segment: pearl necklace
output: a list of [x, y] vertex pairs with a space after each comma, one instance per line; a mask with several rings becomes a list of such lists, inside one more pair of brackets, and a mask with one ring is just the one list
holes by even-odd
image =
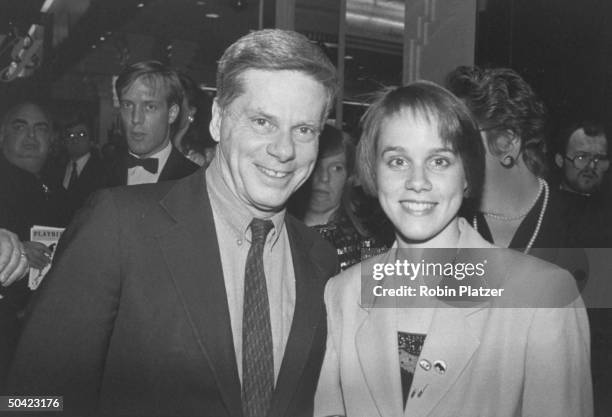
[[535, 198], [529, 206], [524, 212], [514, 216], [506, 216], [498, 213], [482, 211], [482, 214], [487, 217], [497, 220], [504, 221], [513, 221], [520, 220], [527, 216], [527, 215], [532, 209], [535, 205], [539, 199], [544, 188], [546, 183], [542, 178], [538, 178], [539, 188], [538, 192]]
[[[543, 188], [544, 192], [544, 200], [539, 215], [536, 226], [527, 246], [524, 251], [525, 255], [529, 253], [539, 233], [543, 219], [545, 213], [548, 205], [550, 191], [547, 182], [541, 178], [537, 178], [540, 184], [540, 191], [538, 194], [538, 200]], [[474, 215], [472, 225], [475, 230], [478, 231], [477, 215]], [[500, 220], [504, 220], [509, 221], [509, 218], [499, 219]], [[537, 198], [536, 200], [530, 209], [531, 210], [537, 201]], [[524, 217], [529, 213], [527, 212], [521, 217]], [[497, 218], [492, 216], [490, 217]]]

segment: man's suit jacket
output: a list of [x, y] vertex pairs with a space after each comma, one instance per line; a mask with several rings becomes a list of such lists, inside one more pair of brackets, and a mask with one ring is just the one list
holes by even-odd
[[[72, 187], [64, 193], [67, 209], [69, 210], [68, 219], [71, 219], [73, 215], [84, 203], [87, 198], [96, 191], [107, 186], [109, 179], [109, 174], [97, 151], [92, 151], [90, 157], [84, 166], [73, 187]], [[50, 169], [47, 175], [51, 183], [54, 187], [63, 189], [63, 183], [66, 172], [66, 165], [71, 162], [66, 162]]]
[[[223, 416], [241, 417], [241, 388], [236, 365], [228, 306], [213, 216], [205, 185], [204, 170], [178, 181], [102, 190], [81, 210], [62, 238], [53, 268], [36, 294], [27, 317], [9, 379], [10, 392], [64, 395], [64, 408], [69, 415]], [[295, 272], [296, 302], [291, 330], [268, 416], [311, 415], [313, 398], [325, 348], [326, 322], [323, 301], [324, 283], [338, 269], [335, 251], [314, 232], [288, 215], [285, 220]]]
[[[171, 152], [166, 162], [159, 175], [158, 182], [181, 179], [191, 174], [197, 170], [199, 166], [187, 158], [173, 146]], [[124, 154], [117, 162], [111, 166], [107, 186], [111, 187], [116, 186], [127, 185], [127, 154]]]
[[[434, 308], [432, 319], [417, 363], [405, 410], [403, 406], [397, 331], [401, 329], [402, 315], [417, 314], [417, 308], [398, 309], [378, 306], [381, 299], [368, 301], [362, 297], [362, 271], [369, 271], [373, 263], [395, 263], [394, 252], [367, 260], [367, 264], [351, 268], [329, 281], [325, 293], [328, 321], [328, 345], [315, 400], [315, 416], [344, 415], [356, 417], [426, 417], [530, 417], [588, 417], [593, 415], [592, 390], [589, 357], [590, 338], [586, 312], [570, 273], [553, 265], [511, 250], [496, 248], [481, 252], [487, 255], [486, 276], [491, 288], [504, 287], [503, 297], [461, 308], [433, 299], [429, 305]], [[479, 248], [491, 247], [462, 219], [462, 247]], [[438, 360], [445, 364], [444, 373], [434, 367]], [[416, 301], [403, 300], [400, 305], [407, 306]]]

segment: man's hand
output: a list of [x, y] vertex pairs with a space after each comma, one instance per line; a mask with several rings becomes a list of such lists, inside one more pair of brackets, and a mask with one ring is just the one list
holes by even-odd
[[52, 252], [47, 246], [39, 242], [28, 241], [23, 243], [23, 245], [26, 255], [30, 267], [38, 269], [42, 269], [50, 263]]
[[29, 267], [27, 256], [24, 247], [15, 234], [5, 229], [0, 229], [0, 284], [6, 288], [25, 274]]

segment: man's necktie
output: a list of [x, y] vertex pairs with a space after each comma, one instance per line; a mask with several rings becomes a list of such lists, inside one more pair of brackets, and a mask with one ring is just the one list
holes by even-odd
[[158, 170], [158, 159], [154, 158], [138, 158], [128, 153], [127, 164], [128, 169], [133, 168], [137, 166], [141, 166], [147, 171], [153, 174], [156, 174]]
[[274, 387], [274, 373], [273, 350], [268, 296], [263, 261], [263, 252], [266, 236], [273, 226], [272, 221], [253, 218], [250, 224], [252, 239], [246, 262], [245, 273], [243, 323], [242, 405], [244, 417], [264, 417], [268, 411]]
[[73, 189], [78, 178], [78, 175], [77, 164], [74, 160], [72, 163], [72, 167], [68, 185], [67, 190], [69, 190]]

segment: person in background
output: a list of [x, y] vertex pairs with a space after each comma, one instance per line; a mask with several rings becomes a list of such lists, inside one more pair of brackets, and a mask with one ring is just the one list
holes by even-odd
[[602, 183], [610, 165], [610, 161], [608, 153], [609, 143], [603, 123], [587, 119], [583, 119], [579, 121], [574, 121], [561, 128], [557, 137], [558, 141], [554, 158], [558, 171], [559, 180], [555, 185], [567, 199], [569, 207], [568, 212], [568, 217], [571, 229], [570, 236], [576, 247], [610, 247], [612, 243], [612, 214], [607, 204], [607, 197], [602, 187]]
[[215, 143], [210, 135], [208, 128], [210, 121], [210, 111], [212, 106], [212, 102], [198, 87], [194, 80], [184, 74], [179, 75], [184, 92], [184, 96], [179, 117], [177, 130], [172, 139], [174, 146], [184, 154], [189, 159], [200, 166], [207, 167], [211, 160], [209, 148], [214, 148]]
[[299, 216], [307, 226], [313, 227], [317, 231], [336, 248], [342, 270], [364, 259], [387, 249], [384, 243], [366, 228], [364, 221], [358, 215], [359, 202], [357, 197], [354, 173], [355, 165], [355, 147], [350, 138], [341, 131], [333, 126], [326, 124], [321, 134], [318, 157], [313, 174], [303, 188], [303, 195], [294, 196], [302, 201], [303, 214]]
[[603, 124], [597, 122], [584, 120], [580, 122], [575, 122], [561, 130], [559, 137], [560, 145], [554, 158], [556, 166], [562, 171], [562, 177], [559, 186], [562, 190], [587, 196], [598, 193], [605, 174], [611, 165], [608, 153], [608, 141]]
[[177, 72], [173, 69], [156, 61], [146, 61], [130, 65], [120, 73], [115, 85], [120, 104], [120, 112], [122, 128], [127, 141], [128, 151], [111, 169], [109, 186], [132, 185], [179, 179], [196, 171], [198, 166], [182, 155], [171, 143], [173, 125], [178, 121], [183, 95], [183, 91]]
[[[325, 290], [328, 325], [327, 349], [315, 398], [314, 416], [388, 417], [405, 415], [474, 417], [489, 416], [589, 417], [593, 415], [592, 395], [589, 365], [589, 328], [585, 310], [571, 275], [554, 265], [512, 250], [497, 248], [486, 241], [458, 214], [464, 198], [479, 199], [485, 167], [485, 150], [476, 124], [466, 106], [448, 91], [430, 82], [418, 82], [387, 91], [369, 107], [362, 120], [363, 133], [358, 145], [358, 167], [361, 182], [367, 192], [377, 196], [383, 209], [395, 227], [396, 243], [389, 252], [356, 265], [330, 280]], [[422, 259], [435, 259], [436, 263], [455, 262], [465, 253], [467, 261], [486, 261], [484, 279], [469, 278], [470, 284], [488, 288], [503, 288], [503, 296], [479, 298], [459, 297], [465, 307], [421, 292], [420, 287], [435, 288], [434, 277], [419, 272], [410, 280], [390, 274], [378, 280], [373, 274], [377, 264], [386, 268], [405, 261], [420, 263]], [[412, 296], [385, 296], [382, 290], [400, 289], [409, 285], [417, 292]], [[382, 291], [364, 291], [375, 278]], [[463, 279], [450, 273], [449, 281]]]
[[108, 173], [95, 146], [95, 141], [90, 121], [85, 115], [81, 114], [76, 116], [65, 125], [61, 138], [68, 157], [66, 161], [50, 173], [51, 179], [57, 186], [61, 186], [66, 191], [65, 195], [68, 200], [69, 209], [71, 213], [70, 218], [72, 218], [74, 212], [82, 206], [87, 198], [95, 191], [106, 186], [108, 181]]
[[[34, 225], [57, 226], [65, 226], [65, 216], [64, 197], [61, 191], [51, 188], [48, 184], [43, 182], [40, 175], [48, 156], [53, 131], [52, 120], [40, 105], [32, 102], [22, 102], [10, 108], [5, 115], [0, 126], [0, 145], [2, 151], [0, 155], [0, 227], [15, 233], [23, 243], [20, 252], [20, 257], [26, 257], [29, 266], [41, 269], [49, 263], [50, 249], [41, 243], [30, 241], [30, 228]], [[30, 293], [26, 280], [5, 280], [0, 291], [0, 341], [0, 386], [3, 385], [8, 365], [14, 350], [20, 325], [19, 316], [29, 299]]]
[[544, 177], [548, 171], [545, 155], [546, 111], [544, 105], [526, 81], [511, 68], [482, 68], [461, 66], [450, 73], [446, 81], [447, 87], [468, 106], [477, 122], [486, 151], [486, 167], [483, 192], [480, 201], [464, 207], [462, 214], [485, 239], [499, 246], [513, 248], [538, 257], [569, 270], [582, 288], [586, 284], [588, 273], [586, 255], [583, 250], [576, 249], [572, 239], [567, 200], [561, 192], [548, 184]]
[[29, 310], [9, 377], [8, 392], [32, 395], [63, 395], [64, 415], [201, 416], [220, 417], [311, 416], [316, 385], [325, 347], [326, 325], [322, 296], [325, 283], [337, 270], [336, 251], [315, 232], [285, 212], [286, 201], [310, 177], [316, 161], [318, 137], [334, 101], [337, 86], [336, 71], [326, 55], [303, 35], [290, 31], [268, 29], [249, 33], [232, 44], [219, 60], [216, 97], [210, 128], [212, 137], [219, 143], [215, 158], [208, 168], [180, 180], [102, 190], [77, 216], [61, 238], [54, 263]]

